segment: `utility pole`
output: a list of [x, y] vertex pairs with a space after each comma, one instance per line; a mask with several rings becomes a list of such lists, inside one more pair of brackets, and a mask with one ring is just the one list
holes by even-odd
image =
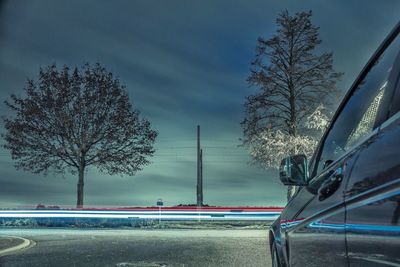
[[204, 203], [203, 202], [203, 151], [204, 150], [200, 149], [200, 202], [202, 207]]
[[202, 150], [200, 147], [200, 127], [198, 124], [197, 129], [197, 206], [199, 207], [203, 206], [203, 191], [202, 172], [203, 167], [202, 160]]

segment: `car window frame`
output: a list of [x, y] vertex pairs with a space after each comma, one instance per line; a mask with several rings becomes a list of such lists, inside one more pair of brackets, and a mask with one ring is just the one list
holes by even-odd
[[[390, 45], [395, 38], [400, 36], [400, 21], [387, 36], [368, 61], [347, 92], [341, 102], [328, 126], [319, 142], [317, 147], [310, 161], [309, 168], [309, 181], [318, 176], [317, 170], [318, 165], [316, 164], [319, 160], [324, 147], [326, 138], [328, 137], [331, 130], [346, 105], [359, 85], [365, 78], [375, 63]], [[390, 100], [390, 96], [386, 96], [382, 106], [378, 112], [376, 126], [378, 126], [385, 122], [389, 117], [391, 104], [389, 104], [384, 102]], [[354, 147], [358, 146], [358, 144], [368, 138], [379, 130], [379, 126], [377, 128], [357, 142], [347, 151], [342, 155], [336, 159], [330, 165], [334, 164], [350, 153], [351, 153]], [[391, 83], [387, 89], [389, 93], [387, 95], [393, 96], [396, 91], [396, 88], [399, 83], [397, 79], [397, 82]], [[397, 67], [392, 69], [388, 80], [390, 80], [392, 75], [397, 72], [397, 78], [399, 70]], [[392, 66], [395, 66], [399, 59], [400, 51], [399, 51], [394, 61]], [[382, 110], [383, 106], [385, 110]]]
[[394, 116], [398, 113], [400, 112], [400, 52], [396, 59], [394, 65], [394, 69], [396, 70], [397, 74], [397, 75], [394, 82], [395, 84], [394, 86], [395, 88], [391, 98], [391, 100], [389, 104], [388, 119]]

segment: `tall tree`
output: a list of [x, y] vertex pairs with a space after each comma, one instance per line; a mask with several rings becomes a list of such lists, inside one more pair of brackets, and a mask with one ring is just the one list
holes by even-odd
[[77, 208], [83, 207], [84, 185], [84, 178], [85, 172], [89, 166], [95, 166], [100, 171], [110, 175], [119, 174], [133, 175], [149, 162], [148, 157], [154, 154], [153, 144], [158, 133], [151, 129], [149, 121], [140, 117], [140, 112], [132, 106], [124, 86], [120, 84], [119, 80], [99, 64], [92, 66], [87, 64], [82, 67], [71, 70], [65, 65], [60, 71], [53, 65], [40, 69], [37, 81], [29, 79], [25, 88], [25, 97], [18, 97], [14, 94], [5, 102], [15, 115], [4, 119], [6, 132], [3, 136], [6, 142], [4, 147], [10, 151], [17, 169], [46, 174], [50, 171], [57, 173], [63, 173], [67, 171], [73, 174], [78, 174], [77, 195]]
[[[249, 85], [260, 89], [257, 93], [246, 98], [245, 107], [245, 118], [242, 122], [244, 133], [243, 143], [249, 147], [255, 163], [259, 163], [263, 166], [269, 168], [277, 168], [277, 149], [275, 145], [276, 151], [272, 147], [266, 151], [260, 150], [260, 140], [269, 139], [279, 141], [283, 133], [289, 139], [298, 144], [302, 137], [306, 143], [316, 143], [313, 139], [317, 138], [315, 128], [307, 126], [308, 119], [314, 113], [329, 109], [338, 93], [336, 83], [342, 74], [334, 71], [333, 66], [333, 53], [317, 53], [316, 48], [321, 42], [318, 36], [318, 28], [311, 23], [312, 12], [300, 12], [293, 16], [284, 10], [276, 19], [277, 31], [270, 39], [258, 38], [257, 42], [255, 59], [251, 64], [251, 73], [248, 79]], [[305, 148], [310, 146], [302, 145], [303, 149], [296, 150], [293, 145], [291, 153], [306, 153]], [[320, 104], [324, 104], [325, 108], [321, 109]]]

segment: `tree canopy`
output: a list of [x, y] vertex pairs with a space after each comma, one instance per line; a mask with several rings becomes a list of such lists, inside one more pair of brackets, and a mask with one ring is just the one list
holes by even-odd
[[[317, 53], [316, 49], [321, 42], [318, 32], [319, 28], [311, 23], [312, 12], [300, 12], [290, 16], [289, 11], [283, 11], [276, 20], [277, 31], [269, 40], [259, 36], [257, 41], [255, 58], [251, 64], [251, 72], [247, 80], [250, 86], [259, 89], [256, 93], [247, 97], [245, 104], [245, 117], [241, 124], [244, 132], [243, 144], [249, 148], [253, 162], [267, 168], [277, 168], [282, 157], [297, 154], [305, 154], [309, 156], [313, 153], [323, 130], [328, 121], [328, 114], [338, 94], [336, 83], [342, 74], [333, 70], [333, 52]], [[289, 199], [293, 188], [289, 187], [288, 192]]]
[[83, 179], [86, 168], [93, 165], [100, 171], [111, 175], [118, 174], [133, 175], [149, 162], [148, 157], [154, 154], [153, 144], [157, 136], [157, 132], [151, 129], [150, 122], [140, 116], [140, 112], [133, 107], [125, 88], [115, 76], [99, 64], [93, 66], [86, 64], [80, 68], [76, 67], [72, 69], [66, 66], [59, 70], [53, 65], [40, 69], [37, 81], [29, 78], [23, 96], [11, 95], [10, 99], [6, 101], [6, 105], [10, 108], [14, 115], [4, 118], [6, 132], [3, 136], [6, 142], [4, 147], [10, 151], [15, 164], [16, 168], [37, 173], [46, 173], [51, 172], [79, 174], [77, 206], [83, 206]]
[[258, 37], [255, 58], [251, 64], [251, 73], [248, 79], [249, 85], [260, 89], [257, 93], [248, 97], [245, 104], [245, 118], [242, 123], [244, 134], [244, 144], [266, 129], [278, 130], [293, 136], [306, 133], [308, 129], [305, 125], [308, 116], [314, 112], [321, 104], [329, 108], [337, 96], [336, 82], [342, 74], [334, 71], [333, 66], [333, 53], [326, 52], [318, 54], [315, 49], [321, 42], [318, 36], [318, 28], [311, 23], [312, 12], [301, 12], [291, 16], [287, 11], [283, 11], [277, 18], [276, 23], [278, 27], [276, 33], [269, 39]]

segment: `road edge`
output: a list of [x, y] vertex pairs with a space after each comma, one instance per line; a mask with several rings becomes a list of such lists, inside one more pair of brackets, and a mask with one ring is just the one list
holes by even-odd
[[0, 257], [3, 256], [7, 255], [16, 251], [17, 251], [30, 247], [34, 246], [36, 243], [32, 240], [27, 239], [25, 238], [13, 236], [3, 236], [5, 237], [19, 239], [23, 241], [22, 243], [16, 246], [11, 247], [6, 249], [0, 250]]

